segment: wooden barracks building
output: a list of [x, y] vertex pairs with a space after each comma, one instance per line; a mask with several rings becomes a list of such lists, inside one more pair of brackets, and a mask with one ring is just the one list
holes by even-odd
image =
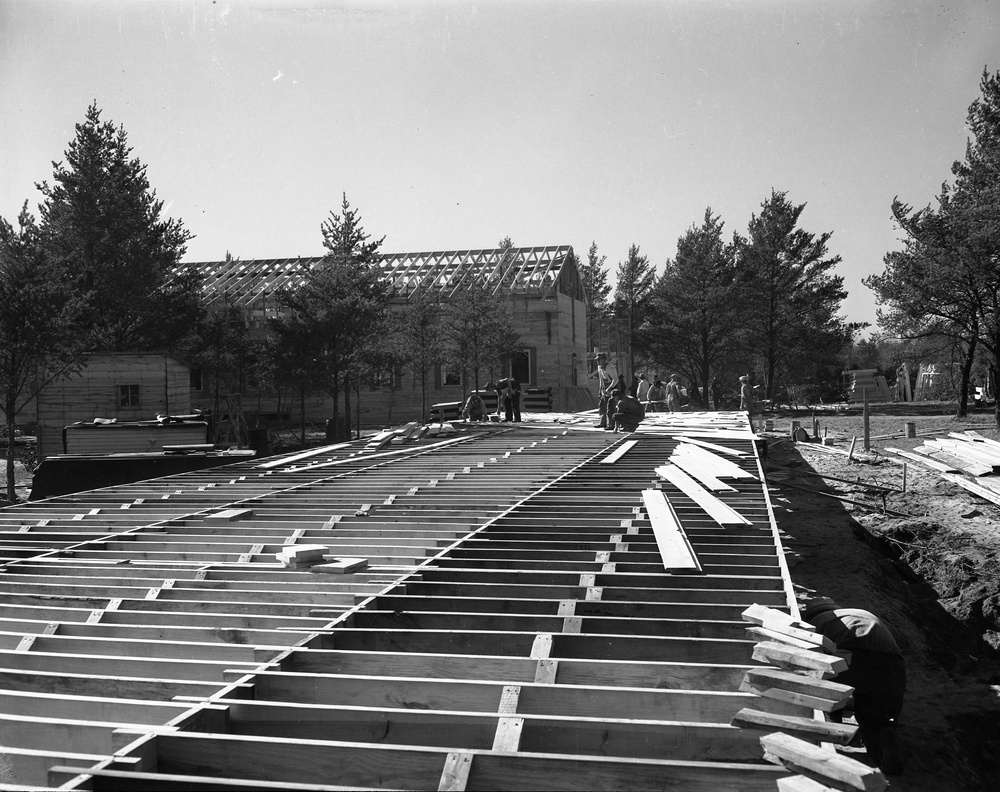
[[[393, 304], [403, 306], [418, 293], [435, 293], [444, 303], [476, 280], [495, 279], [509, 294], [514, 316], [527, 351], [514, 364], [514, 373], [525, 389], [550, 389], [552, 410], [584, 410], [594, 405], [587, 379], [586, 301], [583, 286], [570, 246], [514, 248], [513, 260], [504, 260], [499, 249], [382, 254], [380, 264], [386, 279], [392, 283]], [[278, 297], [280, 289], [295, 286], [309, 270], [322, 264], [323, 257], [188, 263], [202, 272], [208, 309], [236, 306], [242, 309], [251, 328], [264, 332], [267, 320], [280, 316], [283, 310]], [[399, 423], [420, 418], [421, 394], [412, 372], [405, 368], [391, 376], [391, 387], [363, 389], [360, 401], [361, 424]], [[287, 423], [299, 413], [298, 402], [287, 394], [280, 405], [275, 394], [242, 393], [242, 410], [250, 423], [258, 409], [267, 420]], [[428, 404], [461, 400], [464, 393], [457, 374], [438, 367], [428, 381]], [[306, 403], [307, 418], [319, 424], [333, 413], [327, 400], [316, 396]], [[215, 397], [206, 381], [203, 391], [192, 393], [192, 407], [210, 409]]]

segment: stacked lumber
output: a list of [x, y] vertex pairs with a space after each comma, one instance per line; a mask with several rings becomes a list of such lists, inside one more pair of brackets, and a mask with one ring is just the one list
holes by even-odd
[[[890, 447], [885, 450], [901, 457], [919, 462], [941, 473], [943, 478], [990, 502], [1000, 505], [1000, 481], [993, 477], [1000, 471], [1000, 442], [986, 437], [973, 429], [963, 433], [949, 432], [947, 436], [929, 440], [914, 449], [914, 453]], [[971, 481], [958, 473], [975, 477], [977, 481]]]
[[849, 383], [847, 388], [849, 401], [857, 403], [863, 401], [866, 393], [869, 401], [890, 401], [891, 397], [886, 378], [877, 374], [876, 368], [866, 370], [855, 370], [842, 372]]
[[286, 546], [275, 555], [276, 559], [283, 567], [294, 570], [307, 568], [323, 561], [325, 555], [329, 549], [326, 545], [310, 544], [297, 545], [292, 544]]
[[[829, 639], [817, 633], [812, 625], [795, 619], [790, 614], [755, 603], [741, 614], [743, 619], [755, 626], [747, 629], [748, 635], [758, 640], [752, 658], [778, 668], [755, 668], [747, 671], [740, 689], [770, 700], [786, 701], [826, 713], [844, 708], [853, 696], [853, 688], [829, 680], [848, 668], [849, 659], [838, 654]], [[855, 735], [858, 727], [814, 718], [779, 715], [745, 707], [737, 713], [731, 724], [742, 728], [775, 731], [760, 738], [764, 758], [797, 775], [779, 781], [779, 789], [795, 792], [819, 792], [849, 788], [877, 792], [887, 786], [881, 771], [839, 754], [826, 744], [847, 744]]]

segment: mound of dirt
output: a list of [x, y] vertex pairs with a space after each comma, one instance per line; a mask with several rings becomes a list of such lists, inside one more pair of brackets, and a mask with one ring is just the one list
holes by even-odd
[[[932, 471], [913, 464], [908, 466], [906, 493], [901, 492], [902, 467], [875, 454], [859, 454], [856, 460], [785, 441], [770, 446], [767, 463], [769, 487], [793, 582], [800, 595], [823, 594], [846, 606], [866, 608], [880, 615], [892, 629], [907, 659], [908, 695], [899, 731], [906, 762], [906, 774], [889, 779], [892, 792], [963, 792], [1000, 789], [1000, 727], [997, 693], [1000, 688], [1000, 527], [1000, 507], [981, 500]], [[863, 752], [851, 756], [866, 762]]]

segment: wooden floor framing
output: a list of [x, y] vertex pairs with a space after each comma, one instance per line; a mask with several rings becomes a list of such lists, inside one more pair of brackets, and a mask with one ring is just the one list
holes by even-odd
[[[553, 423], [532, 423], [422, 439], [363, 454], [364, 442], [0, 508], [0, 786], [76, 789], [595, 789], [772, 790], [787, 772], [763, 761], [758, 732], [728, 725], [743, 707], [809, 717], [804, 707], [739, 691], [754, 645], [739, 614], [754, 603], [788, 611], [790, 587], [752, 435], [738, 415], [664, 420], [627, 435]], [[680, 453], [678, 433], [733, 466], [702, 494], [735, 518], [714, 517], [657, 467], [687, 465], [697, 452]], [[283, 566], [276, 557], [291, 546], [324, 545], [327, 558], [365, 558], [368, 566], [346, 574]], [[658, 497], [677, 520], [678, 553], [692, 552], [694, 569], [665, 569], [664, 539], [649, 519]]]

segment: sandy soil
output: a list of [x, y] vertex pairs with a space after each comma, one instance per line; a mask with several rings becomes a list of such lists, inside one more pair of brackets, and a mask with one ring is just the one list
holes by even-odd
[[[846, 452], [856, 436], [855, 458], [818, 451], [815, 443], [794, 443], [788, 439], [791, 419], [813, 431], [812, 413], [775, 415], [766, 459], [769, 488], [793, 581], [800, 595], [820, 593], [842, 604], [872, 610], [890, 625], [906, 656], [909, 688], [899, 733], [906, 761], [905, 775], [889, 778], [892, 792], [970, 792], [1000, 789], [1000, 576], [1000, 507], [982, 500], [917, 463], [908, 463], [904, 494], [902, 465], [881, 451], [887, 446], [909, 449], [923, 441], [901, 438], [906, 422], [915, 422], [918, 433], [932, 430], [940, 434], [974, 428], [989, 437], [999, 437], [988, 413], [960, 422], [944, 415], [895, 414], [870, 417], [870, 452], [863, 451], [863, 422], [860, 415], [816, 414], [821, 434], [835, 440], [833, 447]], [[864, 751], [846, 750], [855, 758], [866, 762]]]

